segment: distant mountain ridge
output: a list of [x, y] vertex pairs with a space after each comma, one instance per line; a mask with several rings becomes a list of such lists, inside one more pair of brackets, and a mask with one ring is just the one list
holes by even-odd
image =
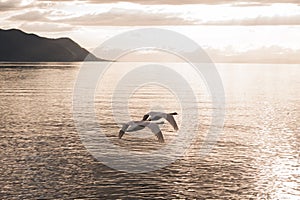
[[86, 60], [87, 61], [105, 61], [102, 59], [98, 58], [69, 38], [64, 38], [52, 39], [43, 37], [33, 34], [29, 34], [17, 29], [12, 29], [6, 30], [0, 29], [0, 61], [15, 62], [77, 62]]

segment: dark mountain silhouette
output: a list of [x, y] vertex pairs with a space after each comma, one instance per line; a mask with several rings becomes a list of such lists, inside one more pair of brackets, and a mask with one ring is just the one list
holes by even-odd
[[68, 62], [85, 61], [83, 60], [92, 61], [104, 61], [101, 59], [96, 57], [69, 38], [52, 39], [41, 37], [37, 35], [33, 34], [28, 34], [20, 30], [14, 29], [6, 30], [0, 29], [0, 61], [21, 62]]

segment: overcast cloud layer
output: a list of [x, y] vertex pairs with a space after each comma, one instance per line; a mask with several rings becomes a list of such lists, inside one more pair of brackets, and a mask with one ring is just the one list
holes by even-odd
[[[167, 0], [163, 1], [153, 0], [141, 1], [135, 0], [125, 1], [136, 4], [119, 4], [120, 1], [96, 0], [79, 0], [75, 1], [59, 0], [52, 1], [46, 0], [29, 1], [15, 0], [4, 1], [0, 0], [0, 13], [9, 12], [5, 20], [8, 25], [10, 21], [24, 23], [33, 21], [37, 22], [59, 23], [68, 25], [93, 26], [131, 26], [166, 25], [300, 25], [300, 11], [299, 0], [287, 0], [283, 2], [287, 5], [291, 5], [285, 13], [270, 13], [266, 15], [266, 13], [272, 11], [272, 3], [278, 3], [283, 1], [275, 0], [263, 0], [258, 2], [252, 1], [247, 2], [243, 1], [229, 0], [193, 0], [181, 1]], [[243, 16], [243, 12], [238, 13], [237, 10], [248, 11], [244, 9], [250, 9], [257, 15]], [[215, 20], [207, 17], [200, 14], [206, 12], [208, 8], [211, 12], [207, 16], [216, 16]], [[229, 4], [221, 10], [216, 10], [219, 4], [225, 4]], [[83, 12], [88, 4], [90, 12]], [[208, 4], [212, 7], [207, 8], [203, 8], [203, 4]], [[109, 9], [100, 11], [104, 7]], [[191, 6], [188, 4], [200, 4]], [[299, 13], [294, 13], [296, 9]]]
[[[300, 29], [300, 0], [287, 0], [283, 1], [277, 0], [248, 1], [230, 0], [190, 0], [182, 1], [166, 0], [162, 1], [156, 0], [132, 0], [128, 1], [104, 0], [100, 1], [96, 0], [79, 0], [75, 1], [65, 0], [0, 0], [0, 9], [1, 29], [18, 28], [28, 32], [36, 33], [43, 36], [54, 37], [70, 37], [74, 39], [85, 47], [92, 48], [95, 43], [94, 38], [102, 40], [114, 34], [119, 30], [127, 29], [138, 26], [166, 26], [173, 27], [182, 26], [187, 28], [178, 28], [181, 30], [186, 29], [188, 33], [192, 32], [190, 27], [184, 25], [198, 25], [192, 34], [196, 40], [199, 37], [207, 37], [204, 41], [206, 45], [222, 49], [225, 45], [230, 45], [237, 49], [249, 48], [241, 46], [252, 46], [258, 49], [264, 46], [273, 45], [290, 47], [294, 49], [300, 49], [295, 41], [299, 41]], [[253, 33], [247, 32], [240, 32], [239, 26], [249, 27]], [[273, 34], [275, 39], [267, 44], [266, 40], [272, 38]], [[254, 34], [257, 29], [264, 30], [258, 34]], [[115, 29], [104, 34], [105, 29], [110, 30]], [[218, 27], [217, 30], [210, 29], [209, 27]], [[201, 32], [200, 27], [205, 27]], [[212, 31], [203, 32], [208, 29]], [[243, 39], [243, 35], [248, 37]], [[277, 32], [280, 28], [281, 32]], [[101, 31], [100, 35], [97, 31]]]
[[[159, 6], [155, 5], [147, 6], [135, 4], [130, 6], [121, 4], [107, 4], [91, 6], [90, 4], [77, 2], [76, 4], [72, 5], [71, 1], [47, 1], [41, 0], [25, 4], [20, 0], [0, 2], [2, 12], [5, 11], [10, 13], [5, 20], [8, 25], [11, 21], [15, 23], [19, 22], [23, 25], [30, 22], [42, 22], [53, 23], [52, 27], [61, 24], [60, 26], [122, 26], [140, 26], [183, 25], [300, 25], [300, 6], [291, 3], [289, 9], [285, 12], [277, 13], [273, 7], [264, 5], [257, 7], [257, 4], [262, 5], [259, 3], [243, 4], [223, 7], [218, 9], [219, 6], [210, 5], [210, 7], [203, 7], [203, 5], [193, 5], [192, 7], [185, 4], [179, 5], [172, 5], [168, 6], [164, 5]], [[82, 8], [89, 4], [90, 12], [81, 12]], [[233, 2], [228, 0], [219, 1], [215, 1], [210, 2], [218, 3]], [[278, 1], [264, 0], [263, 3], [277, 2]], [[205, 1], [187, 1], [191, 3], [194, 2], [207, 2]], [[146, 1], [149, 3], [154, 3], [159, 1]], [[200, 14], [206, 12], [207, 16]], [[99, 1], [88, 1], [91, 2], [101, 2]], [[210, 10], [209, 14], [206, 9]], [[248, 15], [243, 16], [246, 12]], [[256, 14], [252, 14], [255, 10]], [[220, 11], [225, 12], [220, 14]], [[107, 1], [101, 1], [102, 3]], [[168, 1], [164, 1], [166, 4]]]
[[[130, 0], [126, 1], [110, 0], [79, 0], [79, 1], [99, 4], [104, 3], [109, 3], [128, 2], [141, 4], [148, 5], [159, 5], [164, 4], [171, 5], [175, 5], [196, 4], [208, 4], [212, 5], [219, 4], [225, 4], [240, 3], [244, 3], [248, 1], [243, 0], [186, 0], [182, 1], [176, 0]], [[252, 3], [259, 4], [263, 4], [282, 3], [287, 3], [300, 4], [299, 0], [283, 0], [285, 1], [279, 0], [261, 0], [259, 1], [249, 1], [248, 0], [250, 6]], [[71, 2], [67, 0], [53, 0], [51, 1], [62, 2], [67, 2], [65, 1]], [[46, 2], [50, 0], [40, 0], [38, 1], [42, 1]]]
[[278, 15], [272, 16], [260, 16], [253, 18], [233, 19], [219, 20], [203, 21], [200, 19], [185, 19], [174, 14], [156, 13], [145, 13], [141, 14], [139, 10], [133, 10], [114, 8], [108, 12], [100, 13], [85, 14], [80, 16], [73, 16], [69, 17], [67, 16], [61, 19], [51, 19], [50, 20], [51, 16], [56, 16], [51, 11], [47, 11], [43, 12], [39, 11], [29, 11], [25, 13], [14, 15], [7, 19], [11, 21], [19, 21], [24, 23], [29, 22], [40, 22], [57, 23], [69, 25], [80, 26], [153, 26], [176, 25], [231, 25], [243, 25], [247, 26], [262, 25], [300, 25], [300, 15], [282, 16]]

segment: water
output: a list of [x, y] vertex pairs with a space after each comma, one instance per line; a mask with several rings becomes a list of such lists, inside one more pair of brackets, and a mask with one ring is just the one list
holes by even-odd
[[[217, 64], [224, 85], [226, 96], [226, 109], [225, 126], [216, 144], [210, 154], [200, 158], [196, 153], [210, 125], [212, 105], [205, 89], [199, 87], [199, 116], [201, 120], [198, 129], [198, 139], [184, 157], [161, 169], [149, 173], [133, 174], [117, 171], [102, 164], [93, 157], [82, 143], [74, 124], [72, 109], [72, 97], [74, 85], [81, 63], [71, 63], [9, 64], [5, 63], [0, 69], [0, 160], [0, 199], [71, 199], [78, 198], [97, 199], [102, 198], [121, 199], [125, 198], [148, 199], [194, 199], [300, 199], [300, 128], [299, 124], [300, 90], [300, 65], [230, 64]], [[119, 127], [114, 121], [110, 109], [112, 92], [110, 87], [100, 88], [104, 85], [112, 85], [116, 78], [116, 74], [99, 83], [95, 101], [95, 109], [102, 128], [111, 142], [129, 150], [148, 153], [163, 146], [158, 145], [155, 137], [145, 130], [138, 133], [125, 135], [122, 140], [117, 139]], [[173, 98], [166, 88], [155, 85], [149, 85], [141, 88], [134, 93], [129, 102], [129, 111], [133, 119], [139, 119], [140, 115], [150, 109], [181, 110], [179, 99]], [[176, 135], [169, 125], [165, 124], [162, 129], [168, 145]], [[119, 63], [124, 68], [132, 65], [129, 63]], [[183, 119], [179, 116], [175, 116], [180, 125]], [[81, 112], [83, 117], [88, 113]]]

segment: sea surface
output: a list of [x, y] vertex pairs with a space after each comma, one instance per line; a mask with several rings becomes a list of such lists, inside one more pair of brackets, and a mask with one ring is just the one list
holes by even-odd
[[[0, 63], [0, 199], [300, 199], [300, 65], [262, 64], [216, 64], [225, 92], [225, 111], [224, 126], [210, 152], [205, 155], [197, 154], [210, 128], [214, 109], [209, 92], [204, 82], [197, 78], [183, 63], [168, 63], [177, 69], [183, 77], [188, 77], [188, 81], [195, 92], [198, 115], [198, 123], [193, 130], [180, 130], [196, 132], [196, 139], [183, 155], [173, 162], [153, 171], [134, 173], [114, 169], [113, 165], [107, 166], [91, 152], [98, 148], [101, 156], [110, 156], [110, 149], [104, 150], [95, 141], [90, 143], [95, 146], [86, 146], [75, 123], [74, 116], [84, 120], [90, 113], [89, 109], [74, 110], [73, 94], [75, 85], [82, 63]], [[144, 114], [150, 110], [176, 111], [179, 115], [175, 117], [179, 125], [179, 130], [183, 125], [184, 119], [183, 112], [188, 112], [190, 98], [181, 99], [166, 87], [159, 84], [147, 84], [137, 87], [131, 94], [129, 99], [122, 100], [117, 94], [123, 91], [115, 91], [114, 88], [131, 67], [142, 63], [115, 63], [100, 80], [98, 80], [93, 105], [96, 118], [100, 125], [99, 131], [93, 127], [85, 127], [92, 130], [92, 134], [104, 133], [108, 141], [126, 151], [138, 152], [147, 159], [147, 154], [172, 143], [178, 134], [167, 122], [160, 126], [166, 140], [166, 144], [159, 144], [155, 136], [147, 129], [124, 135], [122, 139], [118, 139], [118, 134], [122, 120], [122, 115], [126, 119], [122, 111], [125, 101], [131, 120], [140, 120]], [[98, 67], [98, 63], [91, 63], [93, 68]], [[140, 163], [127, 163], [134, 166]], [[192, 105], [190, 109], [196, 109]]]

